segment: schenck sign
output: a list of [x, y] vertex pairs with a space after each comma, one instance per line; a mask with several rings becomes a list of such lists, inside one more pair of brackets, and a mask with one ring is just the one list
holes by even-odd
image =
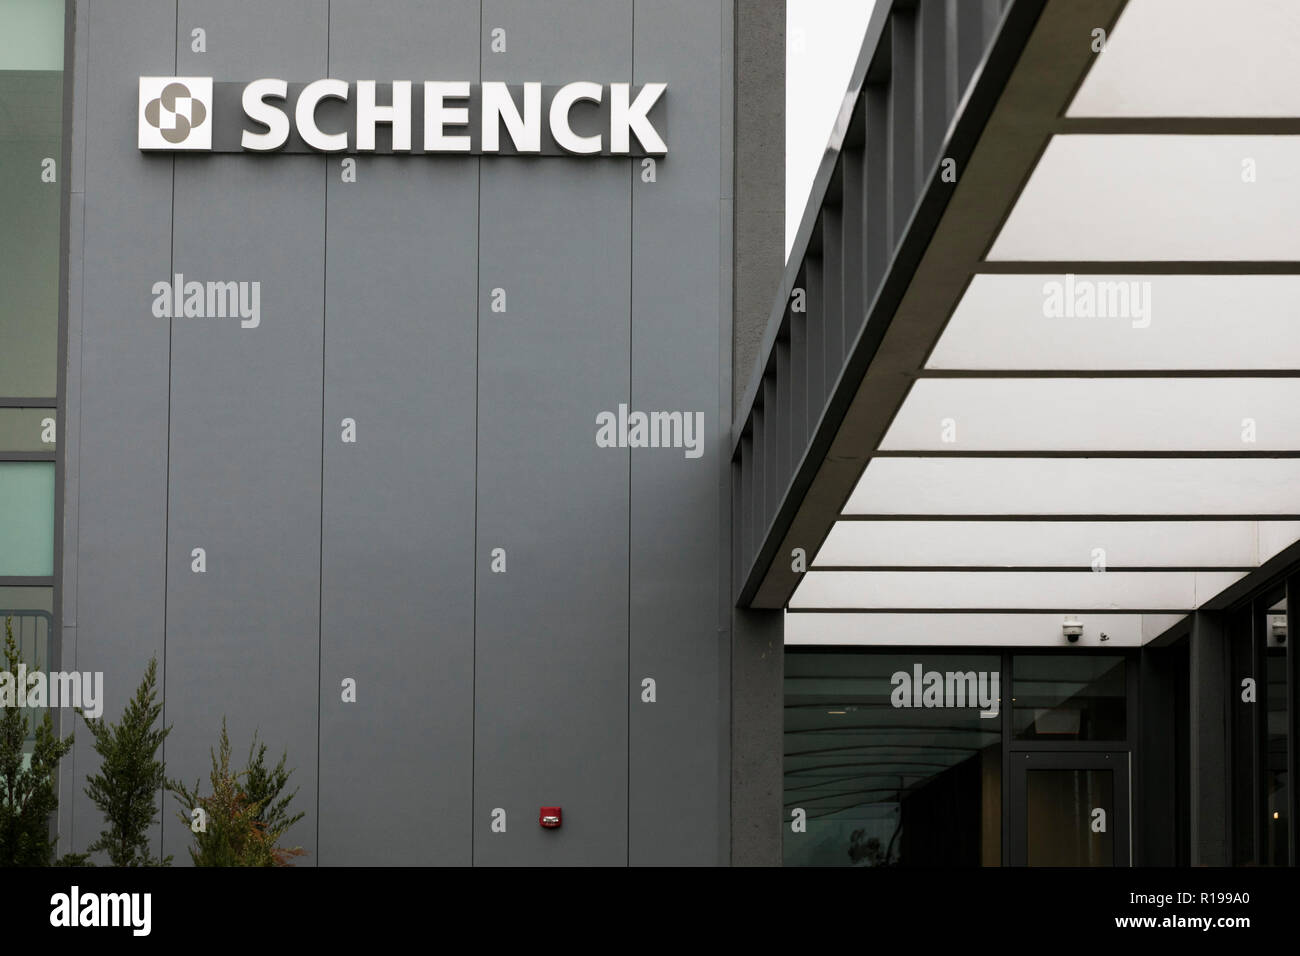
[[467, 154], [665, 156], [668, 148], [657, 127], [667, 84], [576, 81], [558, 86], [524, 83], [449, 81], [350, 81], [328, 78], [300, 84], [267, 77], [246, 83], [215, 83], [212, 77], [139, 77], [138, 148], [150, 151], [433, 154]]

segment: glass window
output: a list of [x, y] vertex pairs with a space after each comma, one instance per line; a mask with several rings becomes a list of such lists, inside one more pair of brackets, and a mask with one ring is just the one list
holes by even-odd
[[[2, 647], [7, 621], [22, 662], [26, 664], [28, 671], [37, 670], [48, 672], [51, 666], [51, 644], [53, 593], [50, 587], [0, 587], [0, 645]], [[35, 739], [35, 730], [46, 709], [31, 709], [26, 748], [29, 754]]]
[[1027, 864], [1031, 866], [1112, 866], [1114, 859], [1113, 831], [1109, 826], [1103, 829], [1089, 825], [1099, 811], [1108, 819], [1114, 815], [1114, 788], [1112, 771], [1088, 769], [1045, 769], [1027, 771]]
[[54, 451], [56, 447], [56, 408], [0, 408], [0, 450], [11, 451]]
[[50, 462], [0, 462], [0, 576], [51, 576], [53, 572], [54, 495], [54, 464]]
[[[65, 171], [62, 166], [63, 119], [64, 0], [3, 0], [0, 4], [0, 271], [0, 399], [53, 399], [57, 395], [61, 218]], [[0, 461], [0, 577], [49, 577], [54, 574], [55, 464], [41, 461]], [[51, 587], [0, 586], [0, 642], [9, 628], [27, 669], [48, 671], [52, 662], [53, 592]], [[55, 408], [0, 407], [0, 452], [51, 452], [56, 449]], [[30, 710], [29, 752], [42, 712]]]
[[6, 0], [0, 7], [0, 71], [63, 71], [64, 17], [64, 0]]
[[6, 586], [0, 588], [0, 641], [3, 641], [3, 624], [6, 617], [10, 618], [14, 637], [25, 662], [29, 668], [36, 667], [46, 671], [50, 664], [48, 644], [53, 607], [53, 589], [49, 587]]
[[1264, 784], [1265, 816], [1263, 834], [1263, 864], [1268, 865], [1288, 865], [1289, 781], [1287, 764], [1288, 738], [1286, 623], [1286, 604], [1284, 600], [1271, 607], [1266, 617], [1265, 642], [1265, 723]]
[[785, 656], [784, 862], [788, 865], [868, 866], [966, 866], [1001, 864], [1001, 808], [1000, 657], [993, 655], [830, 653], [791, 650]]
[[1232, 772], [1230, 780], [1231, 805], [1232, 861], [1236, 866], [1256, 863], [1255, 846], [1255, 792], [1254, 739], [1257, 732], [1256, 713], [1258, 692], [1247, 696], [1244, 687], [1255, 684], [1254, 637], [1251, 607], [1247, 607], [1229, 618], [1229, 639], [1231, 667], [1229, 693]]
[[56, 392], [60, 250], [61, 170], [63, 75], [63, 0], [6, 0], [0, 7], [0, 171], [0, 257], [5, 275], [0, 294], [0, 397], [54, 397]]
[[1015, 738], [1021, 740], [1069, 741], [1121, 741], [1126, 739], [1126, 672], [1124, 657], [1081, 655], [1076, 656], [1016, 655], [1012, 665], [1014, 685], [1012, 696], [1013, 728]]

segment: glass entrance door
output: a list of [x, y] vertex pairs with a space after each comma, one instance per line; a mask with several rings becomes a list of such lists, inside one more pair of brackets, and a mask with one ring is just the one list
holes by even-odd
[[1092, 866], [1126, 866], [1130, 864], [1128, 788], [1128, 756], [1126, 752], [1068, 753], [1034, 751], [1011, 753], [1011, 797], [1010, 862], [1014, 865], [1084, 867]]

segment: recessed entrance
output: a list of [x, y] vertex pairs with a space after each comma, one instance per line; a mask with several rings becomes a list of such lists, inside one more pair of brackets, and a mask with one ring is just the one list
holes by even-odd
[[1129, 782], [1138, 670], [1131, 652], [989, 648], [961, 653], [945, 648], [788, 648], [785, 655], [784, 862], [793, 866], [962, 867], [1010, 865], [1063, 866], [1127, 866], [1132, 862]]
[[1010, 861], [1013, 865], [1086, 867], [1129, 865], [1130, 859], [1128, 779], [1128, 753], [1078, 753], [1036, 752], [1013, 753], [1010, 768], [1010, 798], [1011, 802]]

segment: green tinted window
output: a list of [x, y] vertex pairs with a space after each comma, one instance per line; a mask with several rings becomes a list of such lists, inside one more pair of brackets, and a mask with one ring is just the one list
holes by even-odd
[[0, 5], [0, 259], [4, 272], [0, 293], [0, 397], [55, 397], [57, 377], [58, 308], [61, 183], [62, 102], [63, 94], [63, 0], [5, 0]]
[[64, 0], [5, 0], [0, 5], [0, 70], [63, 71], [64, 16]]
[[0, 408], [0, 450], [11, 451], [52, 452], [56, 449], [56, 410], [52, 408]]
[[0, 576], [51, 576], [53, 572], [54, 493], [54, 464], [50, 462], [0, 462]]

